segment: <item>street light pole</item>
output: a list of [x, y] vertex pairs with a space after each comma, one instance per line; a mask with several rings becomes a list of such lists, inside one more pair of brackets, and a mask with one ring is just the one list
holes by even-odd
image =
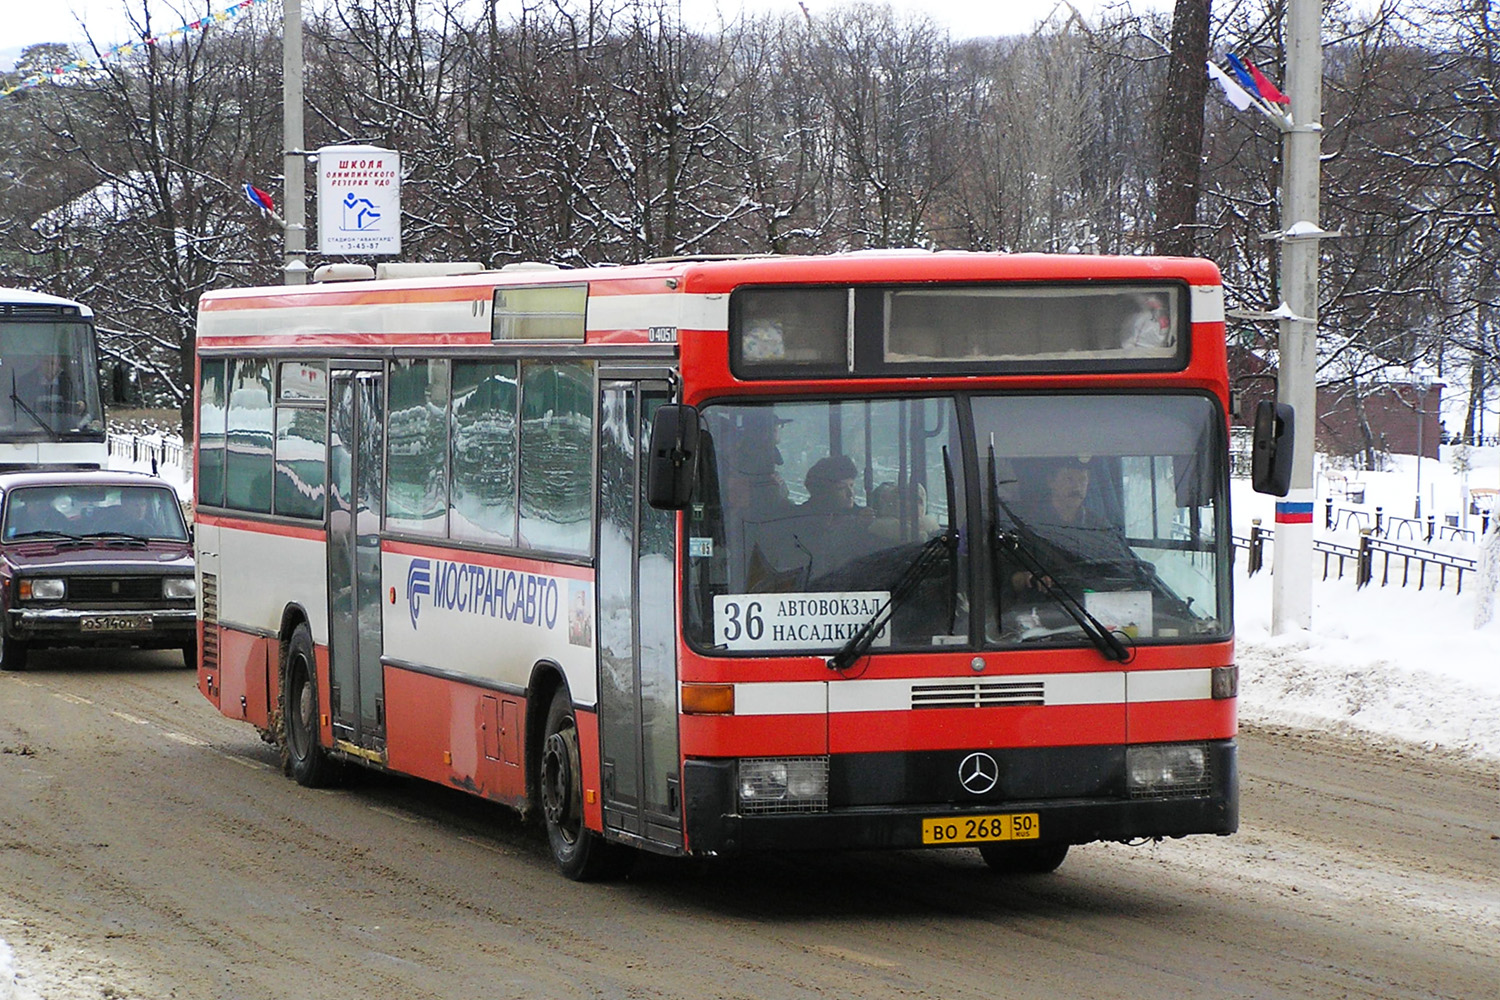
[[1322, 0], [1289, 0], [1286, 16], [1287, 61], [1286, 76], [1292, 123], [1284, 129], [1281, 217], [1281, 299], [1278, 354], [1278, 402], [1292, 405], [1296, 418], [1291, 487], [1285, 499], [1277, 503], [1272, 584], [1272, 633], [1278, 635], [1312, 628], [1312, 592], [1314, 479], [1319, 240], [1329, 235], [1318, 227], [1320, 182], [1322, 53], [1321, 48]]
[[285, 232], [284, 241], [284, 283], [290, 285], [306, 284], [308, 275], [306, 255], [304, 116], [303, 77], [302, 0], [283, 0], [283, 160]]

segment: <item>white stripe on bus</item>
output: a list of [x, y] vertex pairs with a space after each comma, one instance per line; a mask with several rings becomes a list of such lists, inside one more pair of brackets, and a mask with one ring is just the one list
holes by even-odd
[[914, 690], [920, 691], [933, 685], [973, 686], [991, 690], [999, 684], [1041, 684], [1045, 706], [1109, 705], [1113, 704], [1205, 700], [1211, 698], [1211, 672], [1208, 668], [1149, 671], [1102, 671], [1098, 672], [1013, 675], [980, 679], [938, 678], [831, 681], [735, 683], [735, 712], [736, 716], [905, 711], [912, 707]]
[[1191, 323], [1221, 323], [1225, 320], [1222, 285], [1191, 286], [1189, 314]]

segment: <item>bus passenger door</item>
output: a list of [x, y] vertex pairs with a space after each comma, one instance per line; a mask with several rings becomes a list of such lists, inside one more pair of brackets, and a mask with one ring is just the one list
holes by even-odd
[[675, 516], [645, 503], [646, 452], [651, 421], [657, 408], [669, 398], [666, 382], [611, 377], [601, 372], [597, 564], [599, 712], [605, 826], [663, 844], [682, 845], [677, 716], [675, 577]]
[[382, 662], [380, 520], [383, 507], [383, 372], [334, 368], [330, 373], [328, 524], [329, 637], [331, 689], [329, 705], [336, 744], [343, 742], [345, 749], [383, 761], [385, 729]]

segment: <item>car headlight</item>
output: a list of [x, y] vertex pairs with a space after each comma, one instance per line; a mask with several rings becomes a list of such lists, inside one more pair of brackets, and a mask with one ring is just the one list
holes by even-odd
[[20, 580], [18, 588], [20, 600], [54, 601], [61, 600], [66, 596], [65, 580], [58, 578], [32, 578]]
[[163, 579], [163, 595], [165, 599], [174, 600], [186, 600], [195, 599], [197, 593], [196, 586], [196, 579], [192, 577], [168, 577]]

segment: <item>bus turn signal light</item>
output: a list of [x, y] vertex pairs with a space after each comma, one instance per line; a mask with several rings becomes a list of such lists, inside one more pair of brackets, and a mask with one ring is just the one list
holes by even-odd
[[681, 689], [682, 711], [686, 714], [712, 714], [727, 715], [734, 713], [734, 686], [730, 684], [706, 684], [684, 683]]

